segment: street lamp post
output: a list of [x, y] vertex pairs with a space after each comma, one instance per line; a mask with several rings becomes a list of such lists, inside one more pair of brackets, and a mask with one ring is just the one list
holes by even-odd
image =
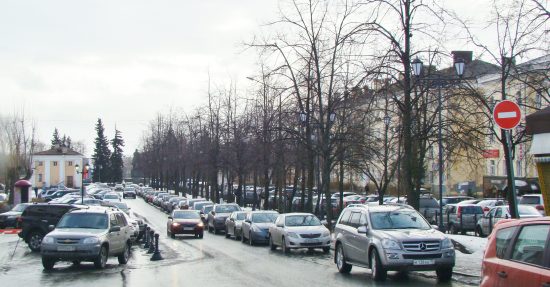
[[445, 227], [443, 225], [442, 206], [443, 188], [443, 159], [442, 136], [442, 100], [441, 91], [443, 87], [459, 82], [462, 78], [465, 68], [465, 63], [463, 59], [457, 59], [454, 64], [455, 71], [458, 77], [459, 78], [449, 77], [445, 77], [439, 73], [435, 78], [427, 77], [421, 77], [423, 68], [423, 62], [417, 58], [412, 61], [412, 70], [414, 75], [418, 80], [426, 82], [429, 85], [437, 87], [438, 91], [438, 166], [439, 188], [439, 226], [440, 230], [445, 231]]
[[84, 175], [89, 169], [89, 164], [84, 165], [83, 169], [84, 170], [80, 171], [80, 167], [77, 163], [75, 166], [75, 169], [77, 174], [81, 174], [81, 203], [83, 206], [84, 190], [84, 184], [83, 179], [84, 181]]

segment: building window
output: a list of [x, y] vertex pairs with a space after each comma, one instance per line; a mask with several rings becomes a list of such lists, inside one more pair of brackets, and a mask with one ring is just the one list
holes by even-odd
[[496, 169], [495, 160], [490, 160], [489, 167], [489, 175], [494, 176], [496, 172]]
[[42, 182], [43, 180], [43, 175], [42, 174], [38, 174], [38, 182]]
[[67, 188], [68, 187], [72, 187], [70, 188], [74, 187], [73, 184], [74, 184], [73, 180], [73, 176], [67, 176], [66, 181]]
[[68, 166], [73, 166], [73, 162], [72, 161], [68, 161]]
[[57, 166], [58, 164], [58, 162], [57, 161], [53, 161], [53, 166]]

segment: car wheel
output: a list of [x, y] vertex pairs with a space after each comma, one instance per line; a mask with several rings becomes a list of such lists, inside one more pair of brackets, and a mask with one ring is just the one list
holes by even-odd
[[55, 264], [56, 263], [54, 259], [43, 257], [42, 258], [42, 263], [44, 270], [45, 270], [49, 271], [52, 270]]
[[330, 248], [328, 245], [327, 247], [323, 247], [322, 250], [324, 253], [329, 253], [330, 252]]
[[249, 233], [249, 239], [248, 237], [249, 244], [250, 246], [254, 246], [254, 241], [253, 241], [251, 233]]
[[76, 260], [72, 261], [72, 262], [74, 266], [80, 266], [81, 262], [80, 260]]
[[439, 268], [441, 269], [437, 269], [436, 272], [438, 279], [441, 282], [447, 282], [451, 280], [452, 276], [452, 268]]
[[285, 238], [283, 236], [281, 245], [283, 254], [289, 254], [289, 249], [286, 244]]
[[230, 238], [230, 235], [228, 231], [228, 229], [226, 226], [225, 231], [225, 238]]
[[214, 227], [213, 230], [214, 234], [219, 234], [219, 230], [218, 229]]
[[32, 231], [28, 236], [28, 245], [30, 249], [34, 252], [36, 252], [40, 251], [41, 244], [42, 238], [43, 240], [44, 235], [42, 232], [38, 231]]
[[337, 268], [340, 273], [347, 274], [351, 271], [352, 267], [352, 265], [347, 263], [346, 262], [345, 256], [343, 250], [342, 244], [338, 244], [336, 248], [335, 255], [335, 259], [337, 267]]
[[130, 255], [130, 248], [129, 244], [126, 244], [124, 251], [122, 254], [118, 255], [118, 260], [119, 264], [126, 264], [128, 262]]
[[481, 227], [481, 226], [478, 225], [476, 229], [476, 233], [477, 233], [479, 237], [485, 237], [484, 233], [483, 235], [483, 231]]
[[239, 240], [240, 238], [240, 237], [237, 232], [236, 227], [234, 230], [234, 236], [235, 240]]
[[376, 249], [373, 249], [370, 255], [370, 263], [372, 274], [373, 279], [376, 281], [384, 281], [387, 277], [387, 270], [383, 267], [381, 263], [380, 258]]
[[269, 242], [270, 250], [274, 251], [278, 248], [277, 247], [273, 242], [273, 240], [271, 236], [269, 236]]
[[101, 269], [105, 268], [108, 257], [108, 250], [106, 246], [102, 246], [100, 250], [100, 252], [97, 258], [95, 259], [94, 264], [95, 268], [100, 269]]
[[171, 236], [171, 238], [174, 239], [176, 239], [176, 233], [175, 235], [172, 231]]
[[242, 243], [245, 243], [246, 241], [246, 239], [243, 232], [241, 230], [241, 237], [240, 238]]
[[202, 239], [203, 237], [203, 232], [201, 232], [198, 236], [199, 239]]

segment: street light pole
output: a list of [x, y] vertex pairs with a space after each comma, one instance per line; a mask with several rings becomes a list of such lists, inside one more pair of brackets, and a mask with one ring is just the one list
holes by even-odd
[[445, 231], [445, 227], [443, 225], [443, 209], [442, 205], [443, 189], [443, 154], [442, 131], [442, 97], [441, 93], [442, 87], [460, 81], [464, 73], [465, 63], [463, 59], [457, 59], [454, 64], [455, 71], [459, 78], [458, 79], [449, 77], [445, 78], [441, 75], [438, 75], [434, 78], [426, 77], [422, 79], [420, 78], [423, 68], [423, 63], [417, 58], [411, 62], [413, 74], [417, 77], [418, 80], [422, 80], [432, 85], [437, 87], [438, 91], [438, 166], [439, 188], [439, 228], [441, 231]]
[[76, 173], [81, 175], [81, 203], [83, 206], [84, 190], [84, 174], [88, 171], [89, 167], [89, 164], [84, 165], [83, 169], [84, 170], [80, 171], [80, 167], [77, 163], [75, 166]]

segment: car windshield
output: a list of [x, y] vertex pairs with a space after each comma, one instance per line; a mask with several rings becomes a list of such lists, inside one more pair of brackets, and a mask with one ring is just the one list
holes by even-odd
[[200, 215], [196, 212], [191, 211], [191, 212], [180, 211], [178, 212], [174, 212], [173, 217], [173, 218], [178, 219], [199, 219], [200, 217]]
[[118, 195], [110, 194], [108, 194], [103, 197], [106, 199], [118, 199]]
[[134, 188], [125, 188], [124, 191], [134, 191]]
[[128, 208], [127, 204], [123, 202], [115, 202], [111, 204], [115, 205], [118, 208], [123, 210], [127, 210]]
[[290, 216], [286, 216], [285, 219], [285, 225], [288, 226], [317, 226], [321, 225], [321, 223], [317, 217], [313, 215], [294, 215]]
[[203, 207], [204, 211], [204, 213], [210, 213], [208, 212], [212, 211], [213, 207], [212, 204], [211, 206], [207, 206]]
[[236, 220], [240, 220], [241, 221], [245, 219], [246, 215], [246, 213], [237, 213], [236, 218]]
[[389, 212], [374, 212], [370, 213], [370, 218], [373, 229], [422, 229], [424, 230], [431, 229], [430, 225], [421, 217], [419, 213], [414, 210], [397, 210]]
[[108, 219], [107, 214], [102, 214], [80, 213], [74, 213], [70, 214], [65, 214], [59, 222], [56, 228], [78, 228], [101, 229], [107, 229], [108, 225]]
[[540, 204], [540, 198], [537, 196], [523, 196], [520, 201], [519, 204]]
[[11, 211], [19, 212], [23, 212], [26, 208], [29, 205], [25, 204], [18, 204], [14, 207], [13, 207]]
[[273, 223], [277, 219], [278, 215], [277, 213], [258, 213], [252, 215], [252, 222], [255, 223]]
[[240, 210], [238, 209], [240, 208], [236, 205], [219, 205], [215, 207], [215, 211], [218, 213], [229, 213]]
[[476, 206], [460, 206], [460, 209], [461, 213], [466, 214], [483, 214], [483, 210], [481, 206], [474, 205]]

